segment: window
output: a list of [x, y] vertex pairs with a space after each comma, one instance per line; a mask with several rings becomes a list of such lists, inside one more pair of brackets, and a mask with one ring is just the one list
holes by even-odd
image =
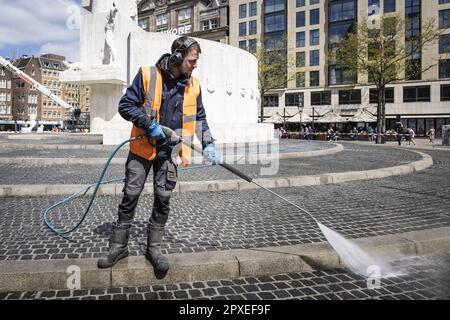
[[384, 0], [384, 13], [395, 12], [396, 10], [396, 0]]
[[267, 107], [278, 107], [279, 103], [279, 96], [277, 95], [265, 95], [264, 98], [264, 106]]
[[296, 75], [296, 87], [305, 87], [305, 72], [297, 72]]
[[320, 84], [319, 71], [310, 71], [310, 85], [311, 87], [315, 86], [319, 86]]
[[420, 13], [421, 9], [421, 0], [405, 0], [405, 11], [407, 15], [413, 14]]
[[299, 103], [302, 102], [303, 104], [303, 93], [293, 93], [289, 94], [286, 94], [285, 97], [285, 106], [294, 107], [299, 107]]
[[311, 46], [315, 45], [319, 45], [320, 40], [319, 35], [319, 30], [317, 29], [315, 30], [310, 30], [310, 44]]
[[329, 22], [343, 21], [348, 20], [354, 20], [356, 16], [356, 7], [355, 2], [357, 2], [353, 0], [350, 0], [341, 2], [334, 3], [330, 3], [329, 8]]
[[296, 27], [304, 27], [305, 25], [305, 11], [301, 11], [296, 13]]
[[329, 45], [329, 50], [333, 50], [338, 44], [340, 40], [346, 37], [346, 36], [351, 30], [354, 26], [353, 22], [351, 21], [349, 22], [339, 23], [335, 24], [331, 24], [329, 27], [328, 35]]
[[250, 2], [249, 5], [249, 12], [250, 10], [249, 15], [250, 17], [257, 16], [257, 3], [255, 0], [254, 2]]
[[446, 28], [450, 28], [450, 9], [446, 9], [448, 10], [440, 10], [439, 13], [439, 27], [442, 29]]
[[6, 72], [4, 68], [0, 68], [0, 76], [5, 76], [6, 74]]
[[305, 52], [297, 52], [296, 55], [296, 67], [305, 67]]
[[314, 10], [310, 10], [310, 19], [309, 24], [311, 25], [315, 25], [320, 23], [320, 14], [319, 9], [312, 9]]
[[156, 25], [159, 26], [168, 24], [169, 15], [167, 14], [163, 14], [161, 15], [157, 15], [156, 18]]
[[285, 0], [265, 0], [264, 3], [265, 9], [264, 11], [266, 14], [285, 10]]
[[296, 47], [305, 47], [305, 32], [297, 32], [296, 35]]
[[243, 49], [245, 50], [247, 46], [246, 44], [246, 40], [241, 40], [243, 41], [239, 41], [239, 48]]
[[[385, 102], [388, 103], [394, 103], [394, 88], [385, 88]], [[369, 103], [373, 104], [377, 104], [378, 102], [378, 94], [376, 90], [377, 89], [370, 89], [370, 99]]]
[[450, 59], [439, 60], [439, 78], [450, 78]]
[[186, 20], [191, 18], [191, 9], [189, 8], [185, 9], [183, 9], [178, 11], [178, 20], [181, 21]]
[[311, 51], [310, 52], [310, 58], [309, 65], [312, 66], [318, 66], [320, 62], [319, 61], [319, 50], [313, 50]]
[[417, 87], [404, 87], [403, 90], [403, 101], [406, 102], [422, 102], [420, 101], [429, 102], [430, 100], [430, 86], [421, 86]]
[[310, 5], [319, 4], [320, 0], [310, 0]]
[[351, 83], [355, 83], [357, 79], [357, 77], [354, 73], [353, 75], [350, 70], [346, 70], [338, 66], [334, 65], [330, 65], [328, 68], [329, 84], [331, 85], [336, 84]]
[[275, 32], [267, 34], [265, 34], [264, 41], [264, 48], [267, 50], [275, 50], [286, 49], [286, 40], [284, 31], [279, 31], [281, 32]]
[[253, 20], [249, 22], [249, 35], [252, 35], [257, 33], [257, 21], [255, 20]]
[[371, 15], [379, 14], [380, 8], [380, 0], [369, 0], [368, 3], [368, 16], [373, 16]]
[[450, 34], [446, 34], [448, 35], [441, 35], [439, 41], [439, 53], [442, 54], [446, 53], [450, 53]]
[[448, 85], [441, 85], [441, 101], [450, 101], [450, 85], [446, 84]]
[[202, 21], [203, 30], [211, 30], [215, 29], [219, 27], [219, 19], [217, 18], [209, 20], [206, 21]]
[[280, 31], [286, 30], [285, 29], [285, 16], [284, 12], [279, 14], [265, 16], [264, 20], [265, 22], [265, 33]]
[[139, 19], [138, 22], [139, 27], [145, 30], [148, 30], [149, 25], [148, 22], [148, 18], [142, 18], [144, 19]]
[[305, 6], [305, 0], [296, 0], [296, 7], [301, 7]]
[[311, 92], [311, 105], [331, 105], [331, 91], [321, 91], [319, 92]]
[[406, 80], [420, 80], [422, 75], [421, 68], [421, 59], [412, 59], [410, 60], [406, 60], [405, 65], [405, 76]]
[[247, 4], [243, 4], [239, 5], [239, 18], [241, 18], [239, 19], [246, 18], [247, 14]]
[[257, 40], [255, 39], [252, 39], [248, 40], [248, 48], [249, 52], [254, 53], [256, 52]]
[[239, 23], [239, 36], [246, 36], [247, 34], [247, 23], [245, 22], [241, 22], [243, 23]]
[[358, 90], [339, 90], [339, 104], [341, 105], [354, 104], [361, 104], [361, 90], [357, 89]]

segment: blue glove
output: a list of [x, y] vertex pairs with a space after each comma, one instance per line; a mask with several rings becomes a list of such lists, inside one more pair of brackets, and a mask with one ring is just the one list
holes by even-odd
[[212, 144], [210, 144], [205, 147], [204, 152], [205, 154], [212, 163], [214, 165], [218, 165], [223, 163], [223, 162], [220, 156], [217, 152], [214, 145]]
[[150, 127], [146, 130], [146, 134], [149, 138], [153, 139], [160, 140], [166, 139], [166, 136], [163, 131], [161, 127], [154, 118], [150, 123]]

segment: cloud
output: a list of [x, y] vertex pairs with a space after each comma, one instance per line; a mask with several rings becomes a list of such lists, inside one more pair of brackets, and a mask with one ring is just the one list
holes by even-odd
[[71, 54], [71, 59], [78, 58], [79, 34], [77, 27], [81, 10], [78, 0], [18, 0], [14, 1], [4, 0], [0, 0], [0, 48], [10, 46], [23, 46], [34, 45], [41, 46], [42, 50], [50, 49], [59, 50], [50, 53], [61, 54], [65, 52]]
[[65, 56], [67, 61], [75, 62], [79, 60], [79, 44], [77, 43], [62, 44], [58, 43], [46, 43], [41, 46], [39, 54], [52, 53], [53, 53]]

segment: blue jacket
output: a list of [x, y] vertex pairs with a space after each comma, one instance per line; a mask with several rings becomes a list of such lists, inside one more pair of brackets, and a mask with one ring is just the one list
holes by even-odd
[[[163, 84], [163, 89], [160, 113], [160, 124], [175, 130], [182, 128], [182, 110], [185, 88], [188, 84], [189, 79], [183, 76], [178, 79], [174, 79], [168, 70], [168, 59], [171, 54], [165, 54], [159, 60], [156, 65], [162, 72]], [[138, 128], [145, 130], [149, 128], [151, 120], [144, 110], [142, 105], [145, 99], [145, 94], [143, 84], [142, 73], [138, 72], [133, 82], [119, 102], [119, 113], [125, 120], [130, 121]], [[206, 115], [202, 100], [201, 87], [200, 93], [197, 99], [197, 128], [196, 130], [198, 138], [202, 141], [203, 148], [214, 141], [210, 133], [209, 127], [206, 119]], [[199, 128], [201, 124], [201, 137]]]

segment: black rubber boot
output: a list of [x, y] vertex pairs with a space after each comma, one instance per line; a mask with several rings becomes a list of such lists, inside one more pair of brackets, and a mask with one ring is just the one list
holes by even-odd
[[121, 260], [129, 255], [127, 244], [129, 239], [130, 228], [118, 227], [115, 223], [112, 228], [112, 234], [110, 240], [110, 247], [109, 252], [106, 258], [99, 259], [97, 263], [98, 267], [102, 269], [111, 267]]
[[169, 269], [169, 263], [167, 258], [163, 256], [160, 249], [161, 243], [164, 233], [164, 227], [157, 227], [151, 224], [147, 229], [147, 248], [145, 256], [150, 262], [154, 269], [154, 274], [157, 279], [162, 279], [166, 276]]

